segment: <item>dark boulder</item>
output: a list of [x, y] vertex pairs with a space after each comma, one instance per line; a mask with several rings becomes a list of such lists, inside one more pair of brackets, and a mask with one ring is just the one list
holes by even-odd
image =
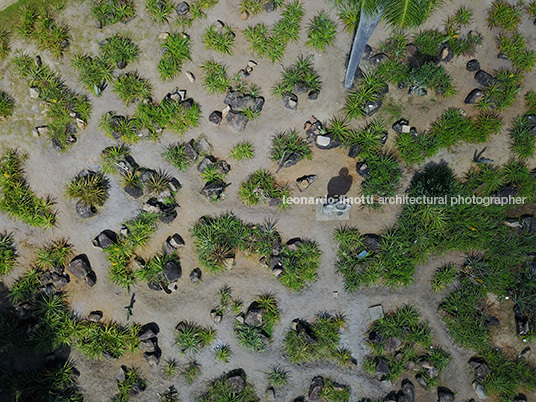
[[93, 240], [93, 245], [96, 247], [104, 249], [111, 246], [112, 245], [117, 242], [117, 234], [114, 232], [110, 230], [107, 229], [103, 231]]
[[182, 272], [180, 264], [178, 258], [172, 258], [165, 263], [163, 267], [163, 272], [164, 276], [168, 282], [173, 283], [177, 281], [181, 278]]
[[364, 112], [366, 116], [371, 116], [374, 114], [381, 108], [382, 104], [382, 101], [383, 100], [379, 99], [375, 101], [370, 101], [365, 104], [364, 107]]
[[468, 94], [464, 101], [464, 104], [476, 104], [478, 100], [482, 95], [483, 97], [483, 92], [481, 89], [477, 88], [475, 88]]
[[84, 203], [85, 202], [80, 201], [76, 203], [76, 211], [79, 217], [83, 218], [85, 219], [90, 218], [96, 215], [97, 211], [95, 207], [90, 205], [89, 206]]
[[183, 1], [178, 4], [176, 8], [176, 11], [179, 16], [183, 16], [187, 14], [190, 10], [189, 4], [187, 2]]
[[96, 280], [96, 276], [94, 272], [91, 268], [90, 262], [85, 254], [81, 254], [72, 259], [71, 262], [64, 268], [67, 270], [77, 278], [86, 282], [89, 286], [93, 286]]
[[476, 72], [474, 77], [477, 82], [481, 85], [484, 86], [488, 86], [496, 82], [496, 79], [491, 75], [483, 70], [480, 70]]
[[207, 183], [201, 191], [200, 193], [208, 199], [214, 201], [218, 200], [223, 197], [223, 196], [225, 192], [226, 184], [222, 182], [215, 182], [211, 183]]
[[200, 268], [195, 268], [190, 274], [190, 279], [191, 283], [195, 285], [196, 284], [200, 282], [202, 278], [202, 272]]
[[247, 124], [248, 120], [247, 116], [240, 112], [229, 111], [226, 118], [228, 126], [235, 132], [243, 132]]
[[283, 99], [284, 103], [284, 106], [288, 109], [292, 110], [296, 110], [297, 109], [298, 101], [298, 96], [292, 93], [288, 93], [286, 94], [285, 94]]
[[217, 125], [218, 125], [221, 123], [222, 119], [222, 112], [217, 110], [214, 110], [209, 116], [209, 121], [214, 124]]
[[143, 189], [137, 186], [133, 186], [128, 184], [124, 188], [124, 190], [127, 194], [136, 199], [140, 198], [143, 194]]
[[350, 147], [348, 153], [348, 157], [353, 158], [357, 158], [361, 152], [362, 149], [360, 145], [355, 144]]
[[478, 60], [474, 59], [471, 60], [470, 60], [466, 63], [466, 67], [467, 71], [474, 72], [480, 70], [480, 64]]

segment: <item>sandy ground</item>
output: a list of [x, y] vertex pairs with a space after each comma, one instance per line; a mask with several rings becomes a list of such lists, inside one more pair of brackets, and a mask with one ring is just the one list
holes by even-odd
[[[367, 377], [361, 369], [354, 371], [344, 370], [330, 364], [291, 366], [282, 354], [282, 340], [293, 318], [311, 318], [319, 311], [342, 311], [348, 317], [348, 327], [343, 333], [343, 345], [350, 349], [360, 365], [368, 351], [362, 340], [368, 324], [367, 307], [380, 303], [388, 310], [409, 303], [414, 304], [429, 322], [438, 343], [446, 347], [454, 358], [442, 377], [442, 384], [454, 390], [459, 401], [474, 397], [467, 365], [471, 352], [454, 346], [436, 312], [442, 296], [430, 293], [429, 280], [434, 270], [447, 261], [461, 262], [464, 255], [456, 254], [433, 258], [417, 269], [415, 283], [406, 289], [392, 291], [382, 288], [370, 288], [351, 294], [344, 294], [342, 278], [335, 273], [336, 247], [331, 235], [340, 222], [316, 222], [314, 206], [296, 206], [283, 214], [267, 207], [245, 208], [237, 199], [238, 185], [256, 168], [276, 169], [268, 157], [273, 133], [290, 128], [301, 129], [312, 114], [325, 122], [343, 108], [345, 93], [342, 84], [345, 56], [351, 44], [351, 37], [340, 28], [336, 43], [323, 55], [305, 48], [305, 29], [299, 43], [289, 45], [284, 65], [291, 64], [299, 54], [314, 54], [314, 62], [323, 79], [323, 90], [316, 103], [301, 99], [296, 113], [285, 109], [280, 100], [271, 96], [271, 87], [280, 78], [281, 66], [252, 56], [242, 34], [238, 33], [234, 55], [227, 58], [205, 51], [200, 39], [204, 28], [219, 19], [240, 31], [249, 25], [263, 21], [269, 25], [278, 18], [278, 13], [262, 14], [245, 22], [239, 18], [238, 1], [223, 0], [188, 31], [193, 41], [193, 61], [185, 64], [183, 71], [192, 71], [199, 79], [193, 84], [183, 75], [168, 83], [162, 83], [155, 69], [160, 50], [157, 37], [160, 32], [174, 30], [173, 24], [158, 26], [151, 24], [141, 1], [137, 1], [139, 17], [125, 25], [119, 24], [97, 31], [88, 13], [88, 2], [68, 5], [59, 18], [69, 24], [73, 38], [70, 52], [60, 61], [45, 52], [40, 53], [44, 61], [59, 70], [70, 87], [82, 91], [69, 61], [71, 54], [78, 51], [95, 53], [101, 40], [117, 32], [128, 34], [143, 48], [139, 61], [127, 67], [127, 71], [136, 70], [151, 82], [157, 100], [176, 87], [183, 88], [202, 106], [203, 118], [200, 127], [187, 133], [182, 141], [204, 134], [212, 144], [215, 157], [229, 159], [229, 148], [241, 140], [247, 139], [256, 145], [255, 160], [232, 164], [226, 200], [214, 205], [198, 194], [203, 184], [195, 167], [181, 174], [160, 157], [165, 146], [178, 140], [178, 136], [167, 131], [157, 143], [140, 142], [131, 149], [139, 165], [155, 168], [166, 168], [184, 184], [178, 196], [179, 217], [171, 225], [161, 225], [142, 255], [149, 256], [158, 250], [167, 236], [176, 232], [185, 237], [186, 245], [180, 253], [184, 279], [179, 280], [179, 291], [170, 295], [152, 292], [143, 283], [134, 287], [136, 298], [133, 319], [140, 323], [155, 322], [160, 326], [159, 343], [163, 353], [161, 366], [150, 369], [139, 355], [117, 361], [88, 361], [75, 351], [71, 354], [81, 372], [80, 385], [88, 401], [108, 401], [116, 390], [115, 377], [121, 364], [138, 366], [148, 382], [148, 389], [138, 400], [151, 401], [173, 383], [180, 392], [181, 400], [190, 401], [204, 389], [207, 381], [239, 366], [245, 370], [262, 400], [267, 386], [264, 372], [277, 363], [283, 363], [291, 372], [292, 384], [277, 393], [277, 401], [288, 401], [307, 392], [312, 377], [320, 373], [352, 386], [352, 401], [365, 397], [379, 397], [394, 389]], [[125, 194], [116, 178], [112, 178], [111, 196], [96, 218], [84, 221], [77, 217], [73, 203], [63, 197], [65, 183], [83, 168], [97, 169], [100, 151], [114, 142], [97, 129], [99, 117], [108, 111], [129, 112], [108, 88], [99, 99], [89, 96], [93, 104], [92, 117], [88, 127], [71, 150], [60, 156], [44, 139], [31, 137], [31, 129], [43, 122], [39, 107], [28, 97], [28, 89], [3, 63], [0, 67], [0, 87], [15, 95], [18, 107], [9, 124], [0, 123], [2, 147], [17, 147], [30, 155], [25, 169], [32, 188], [40, 195], [51, 194], [57, 197], [58, 226], [44, 232], [0, 215], [0, 227], [13, 232], [17, 241], [20, 267], [3, 280], [9, 285], [31, 261], [37, 248], [54, 238], [67, 237], [78, 253], [87, 253], [98, 278], [96, 286], [90, 289], [73, 281], [68, 288], [72, 308], [83, 316], [96, 309], [104, 310], [105, 318], [125, 322], [130, 296], [107, 280], [108, 265], [103, 253], [91, 246], [91, 241], [102, 229], [118, 230], [122, 222], [135, 215], [141, 204]], [[284, 239], [299, 236], [316, 240], [323, 253], [317, 282], [301, 294], [291, 294], [253, 258], [239, 258], [235, 270], [217, 275], [205, 275], [202, 283], [194, 287], [187, 277], [198, 264], [188, 229], [204, 214], [217, 214], [230, 210], [250, 222], [261, 222], [267, 218], [278, 218], [278, 228]], [[235, 295], [248, 302], [261, 292], [274, 292], [280, 301], [282, 316], [267, 354], [257, 355], [241, 350], [235, 341], [232, 316], [226, 316], [218, 327], [218, 340], [231, 346], [233, 354], [229, 365], [214, 361], [212, 350], [206, 350], [194, 357], [202, 364], [202, 377], [190, 387], [181, 379], [165, 380], [160, 373], [163, 360], [175, 358], [182, 364], [188, 361], [173, 343], [175, 325], [182, 320], [192, 320], [205, 325], [212, 324], [209, 312], [216, 304], [218, 289], [225, 284], [231, 286]], [[223, 96], [209, 96], [201, 84], [199, 64], [210, 58], [225, 62], [231, 74], [244, 67], [250, 58], [260, 63], [249, 81], [261, 87], [267, 102], [259, 119], [249, 123], [244, 133], [237, 135], [224, 126], [215, 127], [207, 121], [211, 110], [222, 108]], [[469, 58], [460, 57], [446, 65], [460, 91], [456, 97], [445, 102], [428, 97], [413, 99], [391, 87], [390, 96], [395, 103], [403, 105], [405, 118], [422, 131], [449, 106], [460, 106], [465, 96], [477, 84], [463, 66]], [[348, 196], [360, 196], [360, 180], [355, 171], [355, 162], [341, 150], [315, 151], [312, 159], [277, 173], [281, 181], [291, 183], [303, 174], [317, 174], [319, 179], [303, 195], [325, 196], [328, 180], [346, 166], [354, 177], [354, 184]], [[476, 55], [485, 70], [506, 66], [508, 62], [498, 60], [493, 35], [483, 24], [488, 1], [472, 2], [477, 22], [472, 28], [484, 34], [485, 42]], [[381, 231], [395, 222], [399, 207], [390, 206], [379, 212], [352, 208], [348, 224], [357, 226], [362, 233]], [[518, 104], [505, 113], [505, 130], [489, 141], [486, 156], [502, 164], [510, 158], [506, 131], [510, 120], [522, 112], [521, 97]], [[470, 167], [475, 145], [463, 145], [452, 150], [440, 152], [433, 160], [445, 160], [462, 176]], [[431, 18], [426, 27], [441, 27], [449, 12], [463, 1], [454, 1]], [[330, 8], [324, 0], [307, 0], [305, 22], [318, 11]], [[533, 48], [535, 32], [532, 23], [524, 22], [522, 30]], [[417, 401], [436, 401], [437, 395], [418, 389]], [[388, 33], [384, 27], [378, 27], [371, 41], [373, 46]], [[14, 46], [35, 54], [35, 46], [16, 41]], [[534, 88], [535, 76], [534, 72], [526, 77], [525, 89]], [[415, 170], [406, 170], [401, 193]], [[510, 347], [519, 352], [524, 345], [510, 342]], [[510, 315], [507, 326], [513, 329]], [[473, 107], [464, 107], [470, 115]]]

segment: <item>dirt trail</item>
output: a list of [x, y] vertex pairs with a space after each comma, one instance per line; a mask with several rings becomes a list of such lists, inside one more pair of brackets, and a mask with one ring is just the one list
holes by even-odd
[[[70, 2], [60, 15], [60, 20], [69, 24], [73, 38], [70, 53], [61, 60], [54, 59], [46, 52], [39, 52], [44, 61], [60, 71], [69, 86], [84, 93], [70, 64], [71, 55], [80, 51], [96, 53], [100, 41], [117, 32], [130, 35], [142, 48], [141, 58], [125, 70], [137, 71], [150, 81], [157, 100], [176, 87], [183, 88], [202, 106], [203, 123], [182, 138], [166, 131], [157, 143], [141, 142], [131, 148], [139, 165], [171, 171], [183, 185], [178, 195], [179, 215], [173, 224], [160, 226], [142, 255], [149, 256], [157, 252], [168, 235], [178, 232], [186, 239], [186, 246], [180, 252], [183, 273], [178, 292], [168, 295], [154, 293], [141, 283], [135, 287], [136, 298], [133, 319], [140, 323], [155, 322], [160, 326], [159, 344], [163, 351], [162, 362], [158, 368], [149, 368], [140, 356], [116, 361], [88, 361], [75, 351], [72, 355], [81, 373], [80, 384], [88, 401], [108, 401], [116, 390], [115, 378], [121, 364], [138, 366], [150, 385], [138, 400], [155, 401], [155, 395], [173, 384], [180, 390], [181, 400], [191, 401], [203, 391], [208, 381], [231, 369], [243, 367], [262, 400], [267, 386], [264, 372], [277, 363], [283, 363], [291, 372], [292, 384], [276, 394], [277, 401], [288, 401], [307, 392], [311, 378], [318, 374], [330, 376], [352, 387], [352, 402], [364, 397], [380, 397], [396, 387], [384, 387], [361, 371], [347, 371], [330, 364], [291, 366], [283, 356], [282, 341], [293, 318], [313, 318], [319, 311], [342, 311], [349, 321], [343, 336], [343, 344], [350, 349], [360, 365], [369, 351], [362, 340], [368, 325], [367, 307], [380, 303], [389, 311], [406, 303], [415, 305], [431, 326], [436, 340], [448, 349], [454, 357], [441, 382], [457, 392], [457, 401], [474, 397], [465, 363], [471, 354], [454, 346], [436, 312], [441, 296], [430, 293], [429, 280], [434, 269], [450, 257], [459, 262], [461, 254], [432, 259], [417, 268], [416, 282], [406, 289], [396, 290], [375, 287], [348, 294], [343, 291], [343, 279], [335, 273], [336, 246], [332, 238], [333, 230], [342, 222], [316, 222], [314, 206], [297, 206], [282, 214], [268, 207], [250, 208], [242, 206], [237, 197], [238, 186], [254, 169], [267, 168], [275, 171], [275, 166], [269, 159], [272, 136], [278, 131], [295, 128], [300, 130], [312, 114], [324, 121], [339, 113], [344, 105], [345, 93], [342, 84], [345, 56], [351, 44], [351, 37], [339, 26], [336, 44], [323, 55], [305, 49], [305, 32], [302, 28], [300, 43], [289, 45], [283, 65], [291, 65], [299, 54], [314, 54], [314, 63], [323, 80], [323, 89], [317, 102], [301, 99], [296, 113], [285, 109], [281, 100], [271, 96], [271, 88], [280, 77], [281, 66], [252, 56], [240, 31], [257, 22], [274, 23], [279, 14], [262, 14], [245, 22], [240, 19], [237, 1], [223, 0], [203, 19], [187, 30], [193, 41], [193, 61], [184, 64], [183, 71], [193, 71], [198, 80], [191, 84], [184, 74], [167, 83], [162, 83], [155, 69], [161, 50], [157, 38], [160, 32], [177, 30], [171, 23], [158, 27], [149, 22], [142, 0], [137, 0], [138, 17], [126, 25], [119, 24], [97, 31], [88, 12], [89, 2]], [[90, 289], [73, 281], [68, 288], [73, 310], [83, 316], [96, 309], [104, 310], [105, 318], [125, 322], [130, 296], [107, 280], [108, 264], [103, 253], [91, 246], [91, 241], [103, 228], [118, 230], [122, 222], [134, 216], [141, 205], [123, 192], [117, 179], [113, 177], [110, 197], [96, 218], [84, 222], [76, 216], [73, 203], [63, 197], [65, 183], [82, 169], [97, 169], [100, 151], [114, 142], [97, 129], [100, 116], [111, 110], [120, 114], [132, 113], [133, 107], [125, 107], [108, 87], [100, 98], [90, 96], [93, 106], [91, 122], [71, 150], [59, 156], [42, 138], [31, 137], [31, 129], [43, 122], [40, 109], [28, 96], [28, 89], [3, 62], [0, 66], [0, 87], [15, 95], [18, 107], [8, 125], [0, 124], [2, 147], [17, 147], [29, 154], [26, 172], [31, 186], [38, 195], [52, 194], [57, 198], [58, 226], [45, 232], [0, 215], [0, 227], [13, 232], [18, 245], [20, 266], [3, 281], [9, 286], [32, 260], [36, 249], [48, 241], [62, 237], [69, 238], [77, 253], [87, 253], [98, 278], [96, 286]], [[252, 257], [238, 259], [236, 269], [216, 275], [205, 274], [201, 284], [193, 287], [187, 276], [198, 264], [189, 230], [200, 216], [232, 211], [248, 222], [260, 222], [268, 218], [278, 218], [277, 227], [285, 240], [294, 237], [308, 237], [318, 242], [322, 253], [318, 281], [302, 294], [291, 294]], [[216, 362], [211, 349], [194, 356], [202, 365], [202, 378], [189, 387], [181, 378], [166, 380], [159, 373], [166, 359], [177, 358], [182, 366], [191, 356], [181, 356], [174, 343], [174, 327], [180, 320], [192, 320], [204, 325], [211, 325], [210, 312], [217, 302], [218, 289], [227, 283], [246, 304], [262, 292], [274, 292], [280, 302], [281, 320], [275, 331], [273, 342], [264, 356], [242, 351], [233, 335], [233, 319], [229, 314], [217, 328], [219, 341], [230, 344], [233, 354], [230, 364]], [[223, 95], [210, 96], [202, 86], [199, 65], [210, 57], [225, 63], [230, 74], [236, 73], [252, 58], [259, 63], [249, 80], [260, 87], [267, 103], [259, 119], [249, 123], [245, 133], [235, 134], [225, 126], [215, 127], [207, 120], [211, 110], [222, 108]], [[230, 161], [232, 167], [226, 199], [217, 204], [208, 202], [198, 193], [204, 184], [195, 168], [180, 173], [163, 161], [161, 154], [166, 145], [195, 138], [203, 133], [212, 144], [214, 156]], [[449, 106], [460, 106], [465, 96], [476, 84], [463, 67], [468, 58], [459, 57], [446, 66], [460, 91], [456, 98], [438, 103], [430, 98], [413, 99], [392, 88], [389, 96], [402, 107], [411, 124], [423, 130]], [[316, 174], [319, 178], [304, 195], [325, 196], [328, 181], [346, 166], [355, 180], [348, 196], [360, 196], [360, 179], [355, 172], [355, 160], [348, 158], [343, 150], [321, 151], [314, 149], [313, 159], [277, 173], [278, 180], [291, 184], [303, 174]], [[200, 39], [204, 29], [217, 19], [229, 24], [238, 32], [234, 56], [224, 57], [204, 50]], [[352, 208], [348, 224], [357, 226], [362, 233], [377, 233], [394, 224], [401, 207], [389, 205], [380, 212]], [[491, 1], [471, 2], [478, 22], [476, 28], [485, 36], [485, 44], [476, 53], [486, 69], [505, 64], [497, 60], [493, 35], [483, 25], [485, 10]], [[491, 138], [486, 155], [501, 164], [508, 159], [506, 130], [510, 120], [521, 111], [521, 102], [505, 114], [505, 125], [502, 133]], [[466, 145], [438, 153], [434, 160], [446, 159], [460, 176], [469, 168], [475, 145]], [[255, 160], [235, 164], [229, 160], [229, 149], [241, 140], [253, 141], [256, 149]], [[426, 26], [440, 28], [449, 13], [464, 1], [458, 0], [449, 4], [429, 20]], [[320, 10], [330, 8], [325, 0], [307, 0], [303, 26]], [[379, 26], [370, 42], [374, 45], [387, 36], [388, 30]], [[417, 401], [436, 401], [436, 395], [419, 390]], [[16, 40], [13, 46], [34, 54], [37, 48]], [[523, 25], [529, 43], [534, 44], [533, 26]], [[400, 193], [407, 186], [414, 169], [405, 171]], [[536, 84], [535, 72], [526, 77], [526, 90]], [[394, 134], [391, 130], [388, 146], [393, 147]], [[355, 126], [363, 126], [367, 122], [361, 119]]]

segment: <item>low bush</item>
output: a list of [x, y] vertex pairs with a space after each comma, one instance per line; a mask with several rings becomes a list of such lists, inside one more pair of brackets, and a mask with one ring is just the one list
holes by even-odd
[[136, 392], [136, 393], [143, 392], [146, 388], [146, 382], [141, 377], [138, 372], [137, 368], [127, 368], [123, 366], [124, 379], [120, 380], [116, 380], [119, 392], [114, 397], [112, 400], [114, 402], [128, 402], [131, 398], [131, 393]]
[[285, 162], [292, 159], [293, 160], [297, 158], [298, 160], [305, 159], [311, 160], [312, 156], [312, 151], [308, 142], [298, 134], [297, 130], [289, 130], [275, 134], [272, 141], [271, 159], [281, 167], [285, 165]]
[[499, 28], [506, 32], [512, 32], [517, 31], [518, 26], [521, 22], [522, 10], [521, 6], [511, 4], [505, 0], [495, 0], [492, 4], [488, 12], [487, 22], [490, 28]]
[[177, 327], [177, 336], [176, 334], [175, 342], [180, 349], [182, 353], [198, 353], [204, 348], [210, 345], [214, 340], [216, 335], [216, 331], [209, 327], [203, 327], [194, 323], [183, 321]]
[[187, 27], [191, 26], [194, 21], [201, 18], [206, 18], [206, 12], [213, 8], [218, 4], [219, 0], [194, 0], [189, 2], [189, 14], [179, 16], [177, 22], [178, 26]]
[[386, 152], [380, 152], [376, 153], [372, 153], [365, 157], [364, 161], [370, 170], [370, 175], [361, 184], [363, 196], [390, 197], [395, 195], [400, 184], [402, 173], [398, 160], [392, 153]]
[[0, 160], [0, 188], [2, 192], [0, 199], [0, 211], [31, 225], [36, 227], [49, 228], [55, 225], [56, 221], [56, 213], [52, 208], [53, 203], [51, 199], [47, 198], [39, 198], [33, 193], [23, 174], [23, 165], [26, 155], [20, 154], [14, 150], [7, 150], [2, 156]]
[[[212, 402], [233, 401], [256, 402], [260, 400], [256, 395], [253, 387], [247, 380], [245, 372], [241, 369], [237, 369], [225, 374], [213, 381], [209, 384], [206, 391], [199, 399], [200, 402]], [[230, 382], [227, 380], [239, 376], [243, 379], [245, 386], [238, 392], [237, 388]]]
[[451, 263], [449, 263], [437, 269], [432, 277], [431, 282], [431, 289], [436, 292], [440, 291], [451, 286], [455, 282], [458, 277], [458, 271], [455, 265]]
[[308, 322], [299, 320], [295, 325], [296, 329], [292, 329], [285, 335], [284, 344], [285, 353], [292, 364], [297, 364], [327, 360], [332, 360], [346, 368], [350, 362], [346, 359], [342, 360], [339, 359], [341, 349], [339, 345], [341, 335], [340, 332], [346, 324], [346, 320], [342, 314], [333, 315], [326, 313], [316, 315], [314, 322]]
[[283, 272], [278, 278], [282, 284], [290, 290], [298, 292], [302, 291], [317, 279], [317, 272], [319, 265], [321, 253], [319, 247], [315, 242], [308, 240], [302, 240], [296, 248], [292, 248], [287, 245], [283, 246], [280, 255], [281, 263], [283, 267]]
[[147, 81], [139, 76], [137, 73], [130, 72], [122, 75], [114, 81], [114, 91], [120, 99], [128, 105], [132, 103], [146, 100], [152, 97], [151, 87]]
[[275, 324], [279, 321], [279, 312], [278, 303], [273, 294], [263, 294], [258, 296], [254, 302], [250, 306], [246, 314], [246, 318], [251, 314], [261, 318], [259, 323], [237, 322], [235, 328], [238, 344], [245, 349], [262, 353], [266, 351], [267, 344], [271, 341]]
[[15, 265], [17, 256], [13, 236], [6, 233], [0, 234], [0, 276], [11, 272]]
[[106, 39], [100, 48], [102, 55], [107, 61], [121, 69], [125, 67], [130, 63], [138, 59], [140, 52], [139, 46], [134, 43], [129, 37], [116, 34]]
[[157, 66], [160, 76], [164, 80], [170, 80], [176, 77], [182, 70], [183, 63], [187, 60], [191, 60], [190, 49], [190, 38], [186, 35], [182, 33], [171, 33], [162, 44], [163, 55]]
[[306, 45], [319, 51], [324, 52], [326, 48], [334, 43], [336, 36], [336, 31], [337, 25], [329, 16], [325, 11], [320, 11], [310, 22], [308, 28]]
[[45, 9], [40, 9], [29, 7], [22, 9], [21, 21], [18, 29], [20, 35], [24, 38], [30, 39], [36, 42], [39, 48], [44, 50], [48, 50], [57, 58], [61, 57], [69, 45], [70, 36], [66, 25], [58, 24], [50, 11]]
[[[253, 16], [258, 14], [265, 10], [265, 6], [271, 1], [269, 0], [242, 0], [240, 4], [240, 12], [247, 12], [248, 14]], [[272, 2], [276, 9], [283, 5], [283, 0], [276, 0]]]
[[0, 121], [9, 117], [12, 116], [14, 110], [15, 104], [15, 103], [12, 97], [5, 92], [4, 91], [0, 91]]
[[174, 11], [175, 6], [173, 0], [146, 0], [146, 8], [151, 17], [154, 22], [161, 24], [168, 22], [170, 14]]
[[99, 207], [105, 204], [108, 194], [109, 180], [100, 172], [94, 172], [90, 171], [84, 174], [80, 174], [71, 180], [66, 187], [66, 194], [68, 198], [73, 199], [87, 207]]
[[93, 58], [90, 56], [79, 54], [72, 57], [72, 64], [79, 73], [80, 80], [85, 89], [92, 92], [97, 96], [101, 96], [100, 95], [107, 85], [113, 79], [112, 68], [104, 57], [97, 57]]
[[176, 143], [168, 146], [162, 155], [167, 162], [171, 164], [179, 170], [182, 171], [186, 170], [187, 168], [191, 166], [191, 160], [187, 157], [185, 149], [185, 144], [180, 143]]
[[478, 100], [477, 107], [480, 110], [495, 110], [498, 112], [503, 112], [512, 106], [522, 86], [522, 76], [520, 72], [512, 71], [508, 69], [501, 69], [495, 72], [495, 80], [489, 85], [483, 88], [483, 96]]
[[282, 80], [277, 84], [273, 90], [274, 94], [282, 98], [289, 93], [298, 92], [296, 93], [309, 92], [318, 93], [321, 89], [321, 82], [319, 74], [314, 69], [311, 55], [307, 57], [300, 56], [296, 62], [291, 67], [285, 68], [282, 74]]
[[1, 27], [0, 32], [0, 60], [5, 59], [8, 55], [9, 54], [11, 49], [10, 44], [10, 39], [11, 35], [10, 31], [7, 30]]
[[270, 172], [263, 170], [258, 170], [249, 176], [247, 180], [240, 185], [238, 196], [245, 205], [252, 206], [262, 203], [267, 203], [271, 200], [278, 200], [279, 210], [290, 207], [288, 200], [290, 196], [290, 191], [288, 188], [277, 183], [274, 177]]
[[203, 74], [203, 79], [205, 88], [207, 89], [209, 93], [225, 93], [229, 89], [230, 85], [230, 81], [227, 75], [227, 68], [223, 65], [212, 60], [211, 60], [204, 63], [201, 67]]
[[254, 158], [255, 151], [254, 146], [251, 142], [244, 141], [239, 143], [233, 147], [230, 153], [232, 158], [237, 161], [240, 161]]
[[223, 28], [219, 29], [212, 25], [207, 27], [203, 35], [203, 42], [207, 50], [214, 50], [226, 55], [231, 55], [234, 47], [235, 34], [229, 26], [224, 26]]
[[120, 22], [126, 23], [136, 16], [136, 12], [134, 2], [133, 0], [93, 0], [91, 8], [91, 14], [97, 21], [98, 26], [102, 27]]

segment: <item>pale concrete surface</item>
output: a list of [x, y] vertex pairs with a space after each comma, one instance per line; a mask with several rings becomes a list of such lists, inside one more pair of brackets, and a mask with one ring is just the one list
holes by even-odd
[[6, 8], [17, 1], [19, 0], [0, 0], [0, 10], [2, 10]]

